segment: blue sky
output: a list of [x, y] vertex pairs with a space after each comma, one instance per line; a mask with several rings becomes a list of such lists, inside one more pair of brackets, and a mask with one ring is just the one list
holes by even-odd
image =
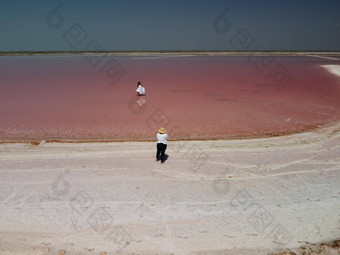
[[[0, 51], [45, 51], [68, 50], [83, 50], [94, 45], [102, 49], [111, 51], [150, 50], [236, 50], [240, 48], [234, 42], [242, 39], [237, 37], [241, 31], [245, 32], [252, 40], [251, 44], [242, 49], [253, 50], [259, 47], [266, 50], [321, 50], [340, 51], [340, 0], [232, 0], [228, 1], [222, 0], [123, 0], [70, 0], [66, 1], [26, 0], [2, 0], [0, 4]], [[216, 29], [216, 23], [221, 30], [219, 34]], [[223, 26], [228, 23], [228, 27]]]

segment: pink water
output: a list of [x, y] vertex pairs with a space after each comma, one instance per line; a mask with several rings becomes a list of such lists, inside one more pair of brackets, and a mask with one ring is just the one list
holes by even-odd
[[[154, 139], [158, 127], [165, 126], [171, 139], [225, 139], [239, 137], [278, 135], [302, 131], [332, 122], [340, 119], [340, 79], [319, 66], [327, 64], [339, 64], [340, 61], [318, 59], [309, 57], [276, 57], [264, 71], [258, 71], [249, 61], [248, 57], [206, 56], [187, 56], [173, 57], [147, 56], [113, 57], [124, 70], [119, 81], [112, 85], [107, 74], [102, 68], [112, 57], [107, 57], [95, 66], [90, 65], [80, 54], [66, 56], [12, 56], [0, 57], [0, 141], [61, 140], [99, 140], [103, 141], [122, 140], [143, 140]], [[289, 72], [291, 80], [282, 87], [269, 75], [271, 68], [278, 64], [282, 66]], [[146, 88], [146, 96], [141, 98], [136, 96], [135, 90], [137, 81], [141, 81]], [[268, 58], [261, 57], [260, 61], [267, 63]]]

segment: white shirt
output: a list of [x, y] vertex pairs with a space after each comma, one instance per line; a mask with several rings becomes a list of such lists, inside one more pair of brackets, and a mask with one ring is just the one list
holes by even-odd
[[167, 144], [166, 138], [167, 140], [168, 136], [165, 132], [165, 134], [162, 134], [158, 133], [157, 136], [158, 142], [156, 143], [160, 143]]
[[140, 84], [136, 90], [136, 92], [137, 92], [142, 95], [146, 94], [145, 93], [145, 88], [142, 86]]

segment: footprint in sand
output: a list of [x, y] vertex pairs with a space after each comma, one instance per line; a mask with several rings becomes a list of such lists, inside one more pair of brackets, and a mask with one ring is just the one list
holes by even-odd
[[208, 231], [206, 230], [200, 230], [199, 233], [208, 233]]
[[228, 238], [234, 238], [236, 236], [228, 235], [225, 234], [224, 236]]
[[259, 236], [255, 233], [247, 233], [247, 236]]
[[186, 239], [190, 238], [187, 236], [176, 236], [179, 238]]

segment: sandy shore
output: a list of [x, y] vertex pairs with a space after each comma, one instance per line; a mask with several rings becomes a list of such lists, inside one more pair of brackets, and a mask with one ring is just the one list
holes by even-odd
[[322, 65], [323, 69], [324, 68], [331, 73], [335, 75], [340, 76], [340, 66], [338, 65]]
[[117, 254], [224, 254], [267, 254], [290, 249], [300, 255], [298, 247], [311, 243], [329, 242], [340, 238], [340, 184], [340, 123], [305, 133], [272, 138], [216, 141], [170, 142], [167, 152], [169, 156], [165, 164], [154, 162], [155, 144], [151, 142], [99, 143], [43, 143], [37, 147], [27, 144], [0, 144], [0, 254]]

